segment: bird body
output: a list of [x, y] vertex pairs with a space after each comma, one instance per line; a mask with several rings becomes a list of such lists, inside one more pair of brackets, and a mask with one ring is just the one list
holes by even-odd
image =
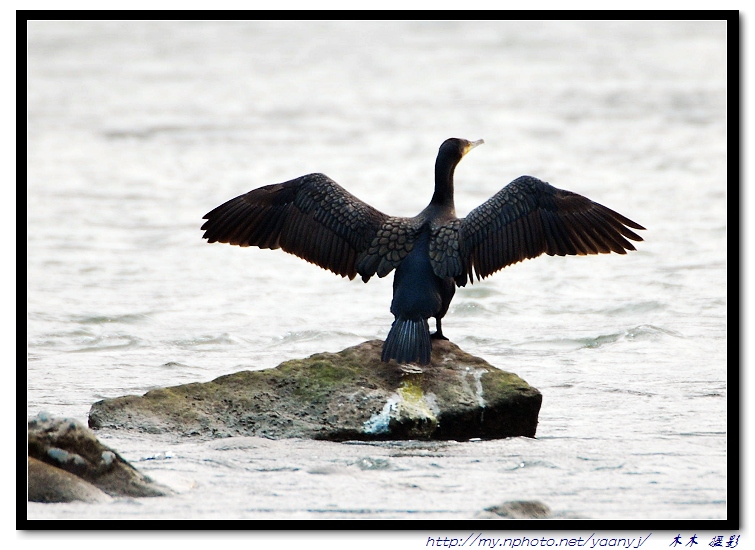
[[396, 269], [393, 286], [393, 298], [390, 309], [395, 319], [386, 339], [381, 358], [386, 362], [393, 358], [400, 363], [417, 362], [424, 365], [430, 361], [431, 347], [428, 318], [435, 317], [439, 326], [434, 337], [443, 338], [439, 322], [447, 311], [455, 291], [455, 283], [451, 277], [441, 278], [436, 275], [429, 257], [430, 224], [426, 223], [421, 229], [411, 251]]
[[[642, 241], [630, 228], [645, 229], [626, 217], [581, 195], [560, 189], [531, 176], [520, 176], [464, 218], [456, 218], [453, 196], [453, 179], [455, 167], [464, 155], [482, 142], [450, 138], [441, 145], [435, 167], [435, 190], [429, 205], [413, 218], [388, 216], [360, 200], [323, 174], [310, 174], [282, 183], [261, 187], [222, 204], [204, 216], [203, 236], [207, 241], [284, 250], [351, 280], [359, 274], [365, 283], [373, 276], [384, 277], [395, 269], [391, 310], [395, 319], [383, 346], [382, 360], [426, 364], [430, 362], [431, 338], [443, 338], [441, 320], [447, 312], [456, 287], [490, 275], [511, 264], [541, 255], [581, 255], [613, 252], [623, 254], [636, 248], [627, 240]], [[427, 320], [432, 316], [436, 319], [437, 331], [431, 337]]]

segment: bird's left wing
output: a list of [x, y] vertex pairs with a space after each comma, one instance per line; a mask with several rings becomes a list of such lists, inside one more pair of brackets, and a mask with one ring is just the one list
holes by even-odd
[[279, 248], [344, 277], [354, 278], [357, 273], [356, 262], [368, 249], [389, 217], [354, 196], [323, 174], [309, 174], [283, 183], [264, 186], [237, 197], [219, 206], [204, 216], [207, 221], [201, 227], [208, 242], [221, 242], [244, 247], [251, 246], [273, 249]]
[[581, 195], [554, 187], [532, 176], [520, 176], [461, 220], [455, 220], [435, 230], [437, 235], [448, 234], [445, 240], [434, 237], [431, 241], [431, 258], [436, 274], [442, 277], [453, 276], [460, 287], [475, 275], [478, 279], [486, 277], [507, 266], [543, 254], [564, 256], [606, 253], [613, 252], [623, 254], [636, 248], [627, 240], [640, 241], [644, 240], [629, 228], [640, 229], [644, 227], [616, 212]]

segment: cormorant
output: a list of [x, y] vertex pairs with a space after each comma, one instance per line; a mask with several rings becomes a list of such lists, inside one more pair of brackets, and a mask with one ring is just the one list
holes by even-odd
[[[283, 250], [349, 279], [359, 274], [366, 283], [374, 274], [382, 278], [395, 269], [391, 309], [395, 319], [382, 349], [382, 361], [430, 363], [431, 338], [442, 339], [441, 320], [447, 312], [456, 287], [490, 275], [511, 264], [541, 255], [582, 255], [614, 252], [622, 255], [635, 248], [627, 239], [643, 241], [631, 228], [642, 230], [642, 226], [618, 213], [579, 194], [559, 189], [530, 175], [517, 178], [464, 218], [455, 217], [453, 177], [455, 168], [464, 155], [484, 142], [450, 138], [441, 145], [435, 165], [435, 190], [429, 205], [412, 218], [389, 216], [364, 203], [322, 173], [309, 174], [286, 182], [260, 187], [222, 204], [204, 216], [203, 237], [210, 242]], [[428, 324], [429, 317], [435, 317], [437, 329], [431, 336]]]

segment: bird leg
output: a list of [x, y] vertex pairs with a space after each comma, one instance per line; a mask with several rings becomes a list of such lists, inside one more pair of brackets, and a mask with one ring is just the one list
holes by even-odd
[[447, 340], [449, 339], [442, 334], [441, 323], [441, 319], [438, 317], [436, 317], [436, 327], [437, 329], [435, 333], [431, 334], [431, 339]]

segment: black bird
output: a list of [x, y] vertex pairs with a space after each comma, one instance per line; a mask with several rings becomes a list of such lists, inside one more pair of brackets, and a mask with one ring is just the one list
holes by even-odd
[[[643, 241], [631, 228], [642, 230], [642, 226], [616, 212], [581, 195], [560, 189], [531, 176], [520, 176], [464, 218], [455, 217], [453, 178], [455, 167], [466, 153], [483, 142], [452, 138], [441, 144], [435, 166], [435, 190], [429, 205], [413, 218], [388, 216], [360, 200], [323, 174], [310, 174], [282, 183], [264, 186], [228, 201], [204, 216], [203, 237], [210, 242], [283, 250], [352, 280], [358, 273], [366, 283], [373, 275], [384, 277], [395, 269], [391, 310], [395, 318], [382, 350], [382, 361], [430, 363], [431, 338], [442, 339], [441, 320], [447, 312], [456, 287], [490, 275], [511, 264], [541, 255], [581, 255], [613, 252], [623, 254], [636, 248], [627, 240]], [[437, 329], [431, 336], [428, 324], [429, 317], [435, 317]]]

